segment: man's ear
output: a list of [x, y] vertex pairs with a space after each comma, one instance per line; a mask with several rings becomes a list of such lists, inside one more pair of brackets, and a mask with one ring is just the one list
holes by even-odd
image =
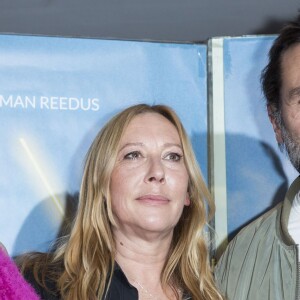
[[278, 144], [282, 144], [283, 142], [281, 128], [280, 124], [278, 124], [278, 119], [275, 118], [274, 115], [275, 108], [271, 105], [269, 104], [267, 107], [269, 119], [272, 125], [273, 129], [275, 133], [275, 136]]

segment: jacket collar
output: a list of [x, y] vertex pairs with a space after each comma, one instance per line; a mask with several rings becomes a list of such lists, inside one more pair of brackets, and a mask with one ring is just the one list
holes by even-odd
[[288, 223], [289, 217], [291, 210], [293, 201], [296, 195], [300, 190], [300, 177], [297, 177], [293, 182], [289, 188], [284, 199], [282, 208], [281, 213], [282, 214], [279, 214], [280, 218], [277, 222], [277, 232], [280, 234], [281, 238], [286, 245], [295, 245], [295, 243], [288, 231]]

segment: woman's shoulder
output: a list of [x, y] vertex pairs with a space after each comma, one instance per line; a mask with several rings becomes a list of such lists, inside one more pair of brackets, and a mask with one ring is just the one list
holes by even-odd
[[56, 281], [52, 278], [57, 278], [59, 274], [56, 273], [60, 270], [58, 265], [51, 264], [52, 257], [52, 253], [30, 252], [15, 257], [15, 260], [21, 271], [23, 276], [28, 283], [33, 287], [41, 299], [50, 300], [57, 300], [61, 297], [58, 295]]
[[60, 296], [58, 295], [56, 287], [56, 283], [52, 281], [46, 279], [45, 282], [46, 287], [41, 284], [42, 283], [38, 281], [34, 275], [33, 271], [29, 269], [27, 269], [23, 274], [23, 275], [25, 279], [34, 289], [41, 299], [46, 300], [59, 300]]

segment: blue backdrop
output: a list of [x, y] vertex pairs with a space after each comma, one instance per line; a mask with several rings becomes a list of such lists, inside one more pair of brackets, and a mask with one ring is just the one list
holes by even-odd
[[163, 103], [172, 106], [180, 117], [191, 139], [204, 174], [207, 179], [207, 124], [206, 45], [139, 42], [89, 39], [32, 36], [0, 35], [0, 141], [1, 145], [0, 160], [1, 171], [0, 182], [0, 239], [11, 255], [32, 250], [46, 250], [58, 233], [65, 207], [72, 210], [79, 188], [84, 157], [90, 144], [98, 131], [113, 114], [130, 105], [143, 102], [151, 104]]

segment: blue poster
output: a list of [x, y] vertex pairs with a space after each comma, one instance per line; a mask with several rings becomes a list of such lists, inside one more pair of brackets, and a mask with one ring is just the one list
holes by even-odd
[[0, 35], [0, 141], [1, 145], [0, 160], [1, 173], [0, 178], [0, 240], [7, 248], [10, 255], [34, 250], [45, 251], [60, 232], [64, 213], [74, 210], [80, 184], [85, 154], [94, 137], [108, 119], [124, 108], [137, 103], [164, 104], [173, 107], [180, 117], [190, 137], [205, 178], [207, 178], [207, 127], [206, 46], [197, 44], [158, 43], [53, 37], [6, 35]]
[[220, 137], [224, 140], [224, 151], [219, 154], [224, 155], [225, 172], [220, 185], [224, 185], [223, 193], [216, 200], [218, 210], [222, 206], [216, 228], [217, 234], [225, 228], [227, 232], [223, 231], [221, 240], [227, 237], [231, 238], [244, 226], [275, 205], [282, 200], [289, 185], [297, 175], [285, 154], [280, 152], [275, 137], [271, 124], [268, 118], [265, 100], [261, 88], [260, 79], [261, 73], [268, 60], [268, 52], [276, 36], [247, 36], [232, 38], [228, 37], [214, 39], [210, 45], [219, 55], [214, 55], [215, 63], [219, 63], [217, 73], [213, 75], [214, 83], [221, 92], [222, 101], [214, 95], [213, 101], [218, 105], [219, 113], [223, 115], [223, 132]]

